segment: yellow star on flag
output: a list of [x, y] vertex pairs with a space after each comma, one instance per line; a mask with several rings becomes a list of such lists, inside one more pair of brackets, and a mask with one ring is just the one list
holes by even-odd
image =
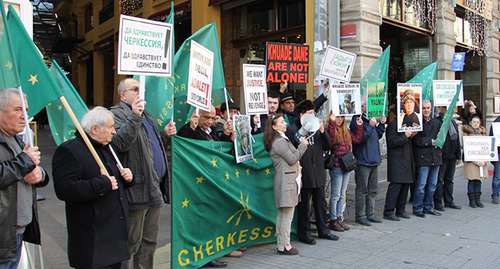
[[30, 81], [32, 84], [33, 86], [36, 82], [40, 82], [37, 80], [37, 75], [34, 76], [30, 74], [30, 79], [27, 81]]
[[62, 105], [59, 105], [58, 108], [58, 110], [62, 110], [63, 106], [62, 108]]
[[248, 169], [246, 169], [246, 174], [249, 175], [250, 175], [250, 170]]
[[256, 158], [253, 158], [253, 160], [255, 163], [259, 163], [258, 162]]
[[203, 183], [203, 180], [206, 180], [202, 177], [198, 177], [196, 178], [197, 180], [197, 185], [199, 183]]
[[235, 173], [237, 179], [238, 177], [239, 179], [239, 172], [237, 169]]
[[52, 103], [48, 103], [49, 108], [51, 105], [52, 107]]
[[10, 70], [12, 70], [13, 65], [12, 62], [8, 61], [7, 62], [5, 65], [5, 67], [6, 67]]
[[214, 157], [212, 161], [211, 161], [213, 165], [213, 167], [214, 167], [218, 166], [216, 165], [217, 161]]
[[266, 169], [265, 170], [266, 174], [270, 175], [268, 174], [270, 174], [270, 169], [268, 168]]
[[226, 180], [229, 180], [229, 173], [226, 171], [225, 177], [226, 175]]
[[188, 206], [189, 201], [188, 201], [186, 197], [185, 199], [182, 203], [183, 206], [181, 207], [183, 208]]

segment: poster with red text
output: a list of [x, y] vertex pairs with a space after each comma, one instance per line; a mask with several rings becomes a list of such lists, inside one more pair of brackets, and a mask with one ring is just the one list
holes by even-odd
[[281, 43], [267, 42], [266, 57], [267, 76], [266, 83], [279, 83], [283, 82], [303, 84], [308, 83], [309, 61], [309, 46], [300, 44]]
[[212, 78], [214, 57], [214, 53], [193, 40], [192, 39], [191, 45], [188, 80], [187, 99], [187, 103], [198, 108], [209, 112], [211, 107], [212, 87]]
[[243, 64], [243, 85], [245, 96], [246, 114], [249, 115], [264, 114], [268, 114], [267, 99], [266, 67], [265, 65]]

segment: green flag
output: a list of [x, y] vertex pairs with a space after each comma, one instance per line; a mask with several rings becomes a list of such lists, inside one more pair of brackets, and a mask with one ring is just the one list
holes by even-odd
[[4, 5], [3, 0], [0, 0], [0, 14], [1, 18], [0, 23], [0, 71], [0, 89], [11, 88], [16, 88], [20, 85], [13, 51], [11, 41], [9, 34], [9, 30], [7, 26], [7, 18], [5, 15]]
[[7, 24], [11, 39], [14, 56], [21, 86], [23, 91], [27, 96], [28, 101], [30, 108], [28, 112], [29, 116], [34, 116], [50, 102], [60, 97], [62, 94], [47, 67], [36, 47], [26, 31], [22, 23], [13, 7], [9, 4], [9, 12], [7, 16]]
[[437, 80], [438, 63], [434, 62], [423, 69], [415, 76], [410, 80], [406, 83], [421, 83], [422, 85], [422, 99], [420, 100], [433, 100], [433, 94], [432, 90], [433, 84], [433, 80]]
[[[233, 149], [233, 143], [228, 142], [192, 140], [176, 136], [172, 138], [172, 225], [172, 235], [171, 268], [197, 268], [240, 247], [271, 242], [276, 242], [276, 231], [275, 226], [277, 211], [274, 204], [273, 182], [274, 170], [269, 154], [264, 148], [262, 141], [263, 134], [254, 135], [255, 142], [253, 148], [254, 159], [236, 164], [234, 156], [230, 153]], [[296, 226], [292, 225], [293, 237], [296, 238]]]
[[187, 90], [189, 70], [189, 64], [191, 40], [194, 40], [214, 53], [214, 64], [212, 84], [212, 104], [216, 106], [224, 102], [224, 94], [225, 82], [222, 62], [215, 23], [210, 23], [199, 30], [194, 34], [185, 40], [180, 48], [176, 53], [174, 59], [175, 83], [175, 120], [177, 124], [177, 128], [180, 128], [186, 121], [190, 117], [189, 113], [191, 106], [186, 101]]
[[[176, 76], [174, 69], [173, 77], [166, 77], [146, 76], [145, 79], [145, 100], [147, 104], [145, 107], [145, 111], [157, 122], [159, 130], [162, 130], [172, 117], [174, 109], [173, 102], [174, 104], [174, 84]], [[165, 22], [174, 25], [174, 2], [171, 2], [171, 11]], [[171, 50], [172, 56], [172, 62], [174, 57], [175, 45], [174, 32], [172, 32], [172, 38], [171, 42], [172, 46]], [[139, 80], [139, 76], [135, 75], [134, 78]], [[172, 68], [175, 65], [171, 64]]]
[[463, 82], [462, 80], [459, 85], [457, 87], [456, 92], [452, 101], [447, 109], [447, 111], [445, 115], [444, 114], [443, 122], [441, 126], [437, 137], [435, 142], [437, 147], [442, 148], [444, 144], [449, 128], [454, 112], [460, 93], [460, 90], [462, 86]]
[[[51, 130], [53, 137], [57, 145], [59, 145], [64, 142], [75, 137], [76, 128], [68, 113], [59, 99], [57, 99], [47, 104], [46, 108]], [[61, 69], [55, 60], [53, 62], [50, 71], [67, 101], [70, 105], [77, 119], [80, 119], [88, 110], [88, 108]]]
[[391, 46], [389, 45], [383, 52], [366, 73], [360, 80], [361, 92], [361, 96], [367, 96], [368, 82], [384, 82], [385, 87], [383, 92], [387, 92], [388, 78], [389, 63], [390, 55], [390, 50]]

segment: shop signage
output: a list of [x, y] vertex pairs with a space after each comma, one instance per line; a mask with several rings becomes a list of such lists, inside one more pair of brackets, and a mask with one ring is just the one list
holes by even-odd
[[[433, 94], [434, 106], [449, 106], [453, 100], [458, 87], [459, 87], [461, 80], [433, 80]], [[457, 102], [457, 106], [463, 106], [463, 85], [460, 89], [460, 93]]]
[[266, 74], [266, 65], [261, 65], [243, 64], [243, 78], [245, 97], [246, 112], [248, 115], [263, 114], [268, 114], [268, 110]]
[[494, 136], [463, 136], [464, 157], [464, 161], [498, 161], [497, 148]]
[[136, 17], [121, 15], [120, 20], [118, 58], [118, 74], [129, 75], [166, 76], [172, 76], [172, 55], [171, 51], [172, 47], [172, 24], [154, 21]]
[[350, 81], [354, 65], [356, 58], [356, 54], [336, 48], [332, 46], [328, 46], [325, 55], [322, 67], [320, 73], [321, 76], [327, 77], [340, 82], [349, 83]]
[[463, 71], [465, 58], [465, 52], [462, 52], [458, 53], [454, 53], [453, 56], [451, 67], [451, 71]]
[[187, 99], [187, 103], [198, 108], [209, 112], [211, 107], [212, 87], [212, 80], [214, 56], [213, 52], [193, 40], [191, 42], [188, 80]]
[[279, 83], [283, 82], [303, 84], [308, 83], [309, 61], [309, 45], [282, 43], [267, 42], [266, 59], [267, 75], [266, 82], [271, 83]]

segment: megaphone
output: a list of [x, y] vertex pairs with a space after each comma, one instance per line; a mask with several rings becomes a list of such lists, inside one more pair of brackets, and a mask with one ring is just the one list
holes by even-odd
[[301, 124], [302, 126], [300, 130], [299, 129], [299, 134], [302, 136], [306, 136], [311, 133], [315, 133], [319, 128], [320, 126], [318, 118], [310, 114], [304, 114], [301, 119]]

